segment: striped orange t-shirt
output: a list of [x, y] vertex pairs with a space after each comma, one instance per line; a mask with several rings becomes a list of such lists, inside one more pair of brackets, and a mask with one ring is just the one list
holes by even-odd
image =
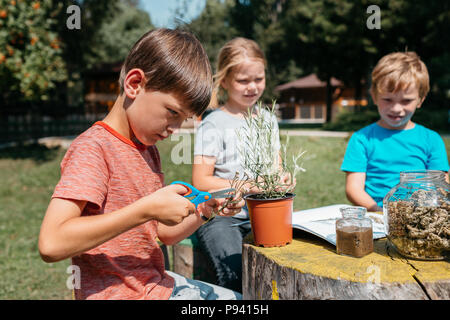
[[[147, 147], [139, 145], [124, 137], [103, 122], [98, 122], [73, 141], [61, 163], [61, 178], [56, 187], [52, 197], [88, 201], [81, 216], [97, 215], [115, 211], [122, 208], [155, 191], [162, 187], [164, 178], [161, 169], [159, 154], [156, 146]], [[157, 242], [157, 221], [151, 220], [124, 233], [84, 253], [72, 258], [72, 264], [80, 267], [81, 287], [75, 290], [75, 298], [80, 299], [168, 299], [173, 291], [174, 280], [165, 273], [164, 256]]]

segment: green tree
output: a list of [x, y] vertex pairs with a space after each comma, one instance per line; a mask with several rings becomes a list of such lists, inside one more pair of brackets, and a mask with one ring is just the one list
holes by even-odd
[[[450, 2], [437, 0], [419, 1], [397, 0], [225, 0], [207, 0], [205, 8], [199, 17], [185, 26], [196, 33], [206, 48], [213, 66], [219, 49], [226, 41], [236, 36], [242, 36], [256, 40], [265, 52], [268, 62], [267, 84], [263, 98], [267, 101], [277, 97], [272, 90], [276, 85], [293, 80], [299, 76], [313, 72], [329, 84], [332, 76], [343, 81], [349, 87], [355, 88], [355, 99], [358, 100], [370, 86], [370, 74], [377, 61], [383, 56], [391, 52], [409, 50], [417, 52], [427, 65], [430, 75], [431, 91], [426, 101], [434, 109], [444, 109], [449, 105], [450, 91], [449, 63], [450, 59], [450, 35], [447, 28], [450, 23]], [[366, 11], [370, 5], [376, 5], [380, 10], [380, 29], [368, 29], [367, 22], [372, 13]], [[331, 115], [332, 89], [328, 84], [327, 96], [328, 122]], [[187, 5], [186, 0], [179, 10], [181, 17]]]
[[[57, 15], [58, 21], [56, 30], [60, 36], [63, 42], [64, 58], [66, 62], [70, 77], [75, 72], [82, 72], [90, 67], [89, 62], [90, 58], [95, 55], [94, 51], [97, 46], [101, 46], [102, 42], [98, 43], [96, 37], [103, 24], [110, 20], [118, 9], [119, 4], [119, 0], [63, 0], [58, 3], [62, 3], [63, 11]], [[72, 5], [79, 6], [81, 13], [81, 29], [69, 29], [66, 24], [69, 14], [66, 14], [66, 8]]]
[[450, 23], [450, 2], [437, 0], [419, 1], [396, 0], [392, 1], [383, 0], [378, 2], [382, 12], [381, 27], [379, 34], [372, 34], [376, 36], [373, 41], [379, 50], [379, 55], [375, 58], [378, 60], [382, 55], [394, 51], [402, 51], [407, 50], [417, 52], [427, 66], [430, 76], [430, 83], [431, 89], [430, 94], [425, 102], [426, 109], [448, 109], [450, 102], [449, 96], [450, 88], [450, 53], [450, 35], [448, 31]]
[[177, 27], [187, 29], [196, 35], [204, 47], [210, 60], [211, 65], [213, 69], [216, 67], [217, 56], [220, 49], [226, 42], [238, 35], [238, 31], [234, 27], [230, 19], [230, 8], [234, 5], [233, 1], [227, 0], [206, 0], [205, 7], [199, 16], [191, 21], [190, 23], [185, 23], [184, 13], [188, 10], [186, 10], [188, 2], [184, 2], [177, 8], [175, 21], [177, 25]]
[[188, 2], [184, 2], [177, 10], [178, 26], [189, 30], [195, 34], [203, 44], [210, 59], [211, 65], [215, 69], [218, 52], [225, 43], [235, 37], [240, 36], [256, 40], [265, 53], [268, 61], [268, 68], [266, 76], [266, 89], [262, 99], [269, 103], [274, 99], [273, 88], [281, 82], [287, 79], [292, 80], [299, 76], [302, 71], [291, 57], [286, 54], [290, 50], [282, 50], [279, 45], [284, 45], [283, 36], [284, 30], [280, 28], [277, 19], [279, 13], [280, 5], [285, 0], [244, 1], [230, 0], [207, 0], [201, 15], [189, 23], [185, 23], [184, 14], [187, 10]]
[[330, 83], [331, 77], [337, 77], [356, 89], [356, 97], [358, 100], [362, 93], [362, 87], [361, 80], [365, 78], [371, 62], [370, 56], [378, 52], [366, 35], [366, 17], [365, 10], [367, 1], [333, 0], [293, 0], [285, 2], [280, 17], [280, 28], [285, 30], [285, 40], [290, 46], [290, 51], [297, 64], [304, 67], [307, 71], [316, 73], [320, 79], [327, 82], [327, 122], [331, 119], [332, 92]]
[[[63, 102], [66, 91], [65, 86], [70, 88], [73, 83], [82, 77], [83, 72], [89, 67], [89, 60], [98, 44], [95, 37], [100, 27], [114, 12], [119, 0], [37, 0], [33, 1], [17, 0], [0, 0], [0, 106], [3, 113], [11, 111], [12, 107], [20, 105], [28, 108], [42, 106], [44, 102], [48, 100]], [[77, 5], [81, 10], [81, 29], [70, 30], [67, 26], [66, 22], [70, 15], [65, 10], [71, 5]]]
[[124, 60], [132, 46], [144, 33], [154, 28], [151, 22], [150, 16], [147, 12], [142, 10], [137, 7], [137, 1], [123, 0], [118, 4], [113, 16], [103, 23], [98, 31], [93, 38], [93, 42], [97, 45], [93, 47], [91, 56], [87, 56], [88, 66], [92, 66], [99, 63], [115, 63]]
[[12, 105], [11, 101], [23, 101], [48, 100], [50, 91], [55, 88], [57, 83], [65, 80], [67, 76], [61, 46], [61, 41], [54, 29], [57, 22], [55, 16], [60, 10], [62, 6], [55, 6], [52, 0], [35, 1], [11, 0], [0, 0], [0, 105], [4, 107]]
[[[269, 67], [273, 66], [272, 76], [278, 78], [279, 83], [289, 81], [292, 76], [303, 72], [307, 73], [314, 72], [323, 80], [328, 82], [332, 76], [344, 81], [346, 85], [355, 88], [355, 98], [362, 96], [363, 84], [368, 89], [371, 70], [380, 57], [393, 51], [414, 50], [419, 54], [427, 65], [430, 72], [432, 92], [429, 101], [435, 101], [437, 105], [448, 105], [449, 79], [449, 55], [450, 37], [447, 30], [450, 20], [450, 3], [437, 0], [421, 1], [395, 0], [362, 0], [358, 1], [348, 0], [235, 0], [235, 5], [231, 10], [233, 26], [247, 36], [253, 38], [261, 44], [269, 60]], [[370, 15], [366, 9], [371, 5], [377, 5], [381, 11], [381, 29], [367, 29], [366, 22]], [[328, 110], [331, 111], [331, 91], [329, 87], [328, 94]]]
[[278, 97], [274, 90], [277, 85], [294, 80], [303, 74], [310, 65], [304, 64], [300, 64], [298, 57], [293, 49], [293, 43], [290, 39], [292, 30], [286, 27], [286, 0], [274, 0], [242, 1], [237, 0], [231, 10], [232, 19], [233, 23], [238, 30], [247, 37], [255, 40], [260, 46], [265, 53], [268, 64], [266, 79], [266, 89], [262, 98], [267, 104]]
[[[62, 41], [63, 55], [66, 66], [68, 77], [65, 83], [65, 88], [61, 90], [66, 98], [64, 103], [73, 106], [79, 106], [81, 110], [84, 99], [83, 86], [83, 81], [86, 72], [94, 64], [95, 51], [98, 46], [102, 46], [102, 41], [96, 41], [96, 37], [103, 24], [110, 20], [114, 16], [119, 4], [119, 0], [60, 0], [63, 10], [57, 15], [58, 23], [55, 29]], [[81, 17], [80, 29], [68, 29], [66, 22], [70, 15], [66, 13], [66, 9], [73, 4], [80, 8]]]
[[[96, 65], [103, 63], [117, 62], [123, 59], [133, 43], [146, 31], [152, 27], [147, 13], [137, 9], [138, 1], [134, 0], [63, 0], [64, 12], [58, 16], [59, 21], [57, 30], [64, 44], [63, 49], [63, 56], [66, 63], [68, 75], [66, 86], [68, 101], [71, 105], [82, 107], [84, 99], [84, 87], [83, 83], [87, 72]], [[66, 27], [66, 21], [69, 15], [65, 13], [65, 9], [71, 5], [77, 5], [81, 11], [81, 28], [72, 30]]]

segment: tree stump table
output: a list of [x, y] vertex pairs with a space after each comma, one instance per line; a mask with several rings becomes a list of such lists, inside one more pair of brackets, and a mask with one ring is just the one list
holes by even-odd
[[243, 262], [243, 296], [244, 300], [293, 299], [442, 299], [450, 299], [450, 261], [422, 261], [406, 259], [400, 255], [390, 246], [385, 238], [374, 241], [374, 252], [361, 258], [356, 258], [338, 255], [334, 246], [321, 239], [299, 230], [294, 229], [294, 238], [292, 243], [284, 247], [264, 248], [252, 245], [253, 239], [251, 234], [244, 239], [242, 256]]

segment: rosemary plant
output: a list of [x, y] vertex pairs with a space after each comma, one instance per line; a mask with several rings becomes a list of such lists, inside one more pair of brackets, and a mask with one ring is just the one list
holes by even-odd
[[[235, 190], [234, 196], [235, 197], [226, 199], [223, 205], [219, 208], [217, 212], [214, 212], [211, 216], [209, 220], [213, 219], [216, 215], [220, 213], [230, 204], [234, 204], [239, 202], [242, 198], [243, 193], [245, 193], [245, 187], [244, 187], [248, 180], [248, 179], [244, 173], [244, 178], [240, 178], [239, 174], [240, 173], [236, 172], [234, 177], [230, 182], [230, 188], [236, 189]], [[235, 196], [237, 195], [238, 197]]]
[[273, 119], [276, 119], [275, 112], [275, 101], [271, 107], [264, 106], [260, 103], [256, 106], [249, 108], [247, 115], [244, 117], [246, 122], [244, 126], [236, 131], [238, 137], [240, 141], [238, 148], [242, 166], [245, 170], [245, 174], [250, 178], [248, 182], [252, 187], [255, 186], [261, 191], [257, 197], [264, 199], [282, 198], [293, 189], [293, 183], [284, 183], [283, 178], [287, 176], [289, 177], [288, 181], [293, 181], [298, 173], [305, 170], [299, 162], [305, 151], [301, 150], [288, 159], [287, 150], [289, 140], [289, 136], [285, 145], [281, 145], [281, 150], [277, 150], [276, 146], [276, 142], [279, 137], [275, 134], [276, 132]]

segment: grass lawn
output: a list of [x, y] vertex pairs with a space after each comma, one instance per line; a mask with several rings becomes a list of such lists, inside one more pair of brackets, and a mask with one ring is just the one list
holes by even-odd
[[[4, 149], [0, 150], [0, 178], [2, 182], [0, 186], [0, 300], [7, 299], [71, 299], [71, 292], [66, 286], [68, 275], [65, 271], [70, 264], [70, 260], [49, 264], [43, 262], [40, 258], [37, 247], [37, 241], [41, 222], [54, 188], [59, 178], [59, 164], [65, 152], [62, 148], [49, 149], [42, 146], [32, 145]], [[339, 170], [346, 146], [346, 138], [291, 137], [291, 149], [300, 148], [307, 150], [304, 159], [304, 166], [307, 171], [298, 177], [294, 205], [294, 210], [298, 210], [338, 203], [348, 203], [345, 197], [344, 188], [345, 175]], [[191, 149], [181, 150], [176, 147], [180, 141], [168, 141], [158, 144], [161, 155], [166, 184], [176, 180], [191, 181], [191, 165], [187, 163], [176, 164], [170, 161], [180, 155], [192, 160]], [[450, 138], [445, 138], [447, 153], [450, 154]], [[190, 135], [182, 138], [193, 140]]]
[[66, 287], [65, 283], [68, 276], [65, 272], [70, 262], [66, 261], [50, 264], [44, 263], [40, 258], [37, 247], [37, 241], [41, 222], [54, 187], [59, 178], [59, 163], [65, 151], [58, 149], [48, 149], [42, 146], [35, 145], [33, 146], [11, 148], [0, 150], [0, 180], [3, 182], [0, 187], [0, 299], [62, 299], [71, 298], [71, 293]]

